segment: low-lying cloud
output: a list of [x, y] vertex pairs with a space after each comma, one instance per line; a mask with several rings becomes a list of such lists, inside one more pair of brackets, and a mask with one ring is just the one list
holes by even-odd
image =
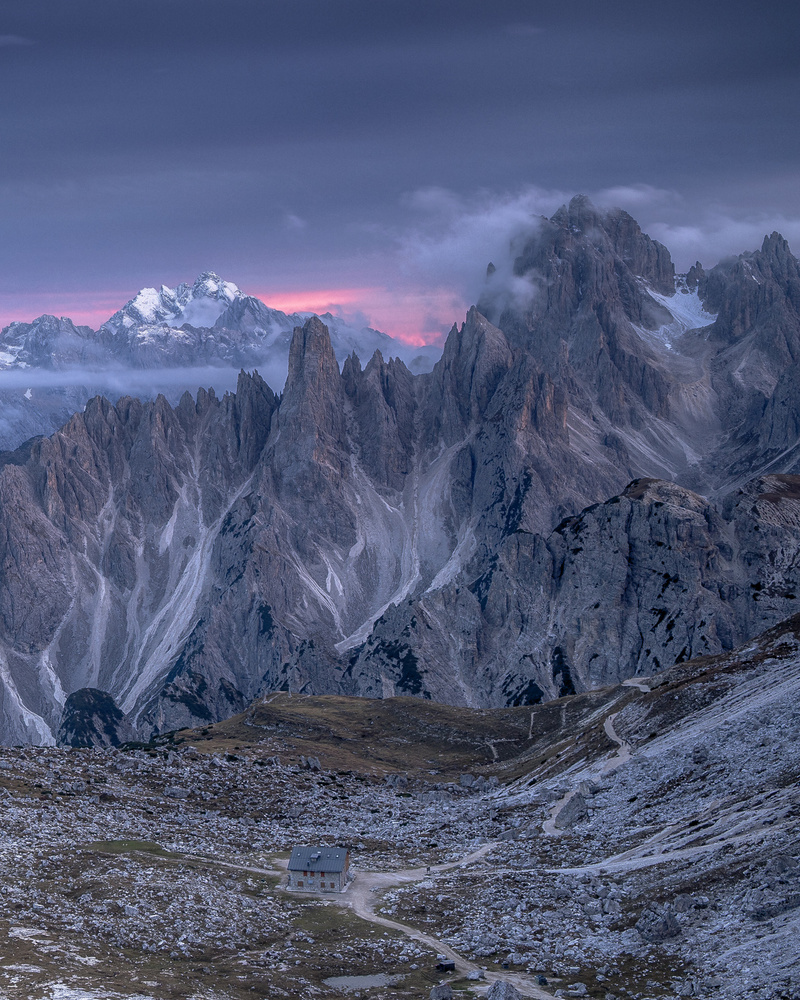
[[686, 271], [697, 259], [707, 268], [727, 257], [748, 251], [760, 249], [764, 237], [776, 231], [785, 237], [795, 252], [800, 251], [800, 218], [793, 218], [778, 214], [762, 214], [755, 216], [738, 218], [719, 212], [711, 212], [694, 224], [685, 224], [655, 221], [649, 227], [650, 235], [668, 247], [679, 271]]
[[398, 238], [400, 263], [407, 273], [434, 286], [446, 286], [458, 291], [469, 300], [483, 287], [488, 263], [493, 263], [499, 271], [501, 264], [518, 253], [524, 243], [536, 230], [538, 217], [551, 214], [569, 195], [528, 186], [519, 192], [504, 194], [482, 191], [467, 199], [443, 188], [427, 188], [411, 193], [405, 201], [415, 219], [411, 227]]
[[[541, 217], [551, 215], [570, 195], [530, 186], [513, 193], [480, 191], [467, 198], [445, 188], [431, 187], [412, 192], [404, 199], [413, 223], [396, 238], [399, 269], [409, 283], [437, 290], [441, 301], [454, 306], [458, 313], [439, 316], [438, 325], [443, 330], [462, 319], [466, 310], [480, 299], [492, 303], [511, 302], [519, 308], [526, 308], [536, 291], [535, 282], [513, 274], [513, 262], [527, 241], [535, 234]], [[493, 270], [487, 276], [487, 268], [491, 263]]]
[[[107, 368], [71, 368], [59, 371], [29, 368], [0, 371], [0, 450], [13, 450], [29, 437], [39, 434], [49, 435], [58, 430], [73, 412], [82, 410], [89, 399], [99, 395], [115, 403], [124, 395], [149, 400], [162, 393], [174, 406], [186, 390], [194, 397], [200, 388], [213, 388], [218, 396], [235, 390], [240, 368], [232, 366], [193, 366], [150, 369], [112, 366]], [[287, 359], [277, 357], [257, 366], [259, 373], [275, 392], [281, 392], [287, 373]]]
[[749, 212], [730, 204], [693, 204], [674, 191], [641, 184], [608, 188], [597, 192], [592, 198], [601, 207], [621, 207], [634, 216], [647, 234], [665, 245], [672, 255], [677, 271], [684, 272], [698, 260], [708, 269], [723, 259], [760, 248], [765, 236], [778, 230], [796, 251], [800, 251], [800, 217], [780, 212]]
[[23, 390], [102, 386], [110, 392], [122, 395], [135, 395], [144, 389], [149, 394], [157, 393], [160, 387], [174, 388], [181, 386], [193, 386], [195, 392], [201, 386], [213, 386], [234, 387], [240, 368], [204, 366], [149, 369], [114, 367], [98, 369], [71, 368], [63, 370], [27, 369], [12, 369], [0, 372], [0, 392], [18, 389]]

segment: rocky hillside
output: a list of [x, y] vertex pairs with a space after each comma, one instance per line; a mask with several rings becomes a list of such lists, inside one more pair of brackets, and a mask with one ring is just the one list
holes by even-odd
[[[461, 328], [454, 327], [433, 372], [415, 375], [398, 359], [348, 357], [340, 369], [327, 327], [315, 317], [293, 331], [285, 390], [278, 398], [258, 375], [240, 374], [236, 394], [183, 396], [180, 402], [94, 399], [56, 434], [3, 456], [0, 474], [0, 628], [2, 735], [8, 741], [50, 742], [57, 732], [67, 695], [88, 688], [112, 696], [95, 728], [111, 729], [114, 704], [139, 735], [224, 718], [267, 690], [388, 696], [403, 693], [461, 705], [523, 705], [657, 670], [691, 657], [730, 648], [793, 612], [796, 605], [800, 483], [793, 448], [792, 360], [800, 343], [798, 264], [776, 234], [759, 251], [675, 278], [668, 253], [623, 212], [600, 213], [580, 197], [540, 225], [514, 267], [532, 295], [509, 300], [489, 276], [483, 310], [472, 308]], [[152, 307], [178, 309], [168, 296]]]
[[[0, 813], [9, 849], [0, 853], [5, 905], [0, 920], [0, 988], [9, 1000], [51, 1000], [55, 997], [163, 998], [185, 996], [265, 997], [332, 996], [345, 984], [377, 998], [420, 1000], [442, 981], [437, 955], [448, 954], [457, 970], [447, 978], [461, 1000], [493, 996], [619, 998], [630, 1000], [794, 1000], [800, 990], [800, 714], [795, 697], [800, 677], [800, 615], [730, 653], [684, 662], [637, 683], [611, 686], [533, 706], [484, 710], [441, 705], [419, 698], [372, 699], [271, 694], [231, 720], [160, 736], [151, 744], [83, 749], [0, 747]], [[320, 897], [284, 891], [286, 858], [297, 844], [351, 845], [353, 881], [345, 893]], [[71, 734], [80, 745], [76, 723], [104, 733], [114, 713], [97, 693], [70, 699]]]

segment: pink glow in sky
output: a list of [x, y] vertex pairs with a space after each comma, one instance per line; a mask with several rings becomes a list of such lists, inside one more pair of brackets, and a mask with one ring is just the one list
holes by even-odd
[[277, 289], [252, 292], [269, 306], [288, 313], [301, 312], [331, 313], [341, 316], [354, 325], [371, 326], [409, 344], [417, 346], [434, 343], [441, 344], [454, 322], [462, 322], [469, 305], [454, 290], [445, 288], [423, 289], [370, 286], [366, 287], [281, 291]]
[[0, 330], [15, 321], [30, 322], [44, 314], [67, 317], [77, 325], [84, 325], [97, 329], [131, 298], [130, 290], [116, 291], [90, 291], [82, 293], [73, 291], [56, 292], [18, 293], [0, 293]]
[[[411, 345], [441, 343], [454, 322], [462, 322], [469, 304], [451, 289], [391, 288], [380, 286], [366, 286], [282, 291], [276, 288], [264, 290], [250, 288], [242, 290], [257, 297], [270, 307], [289, 313], [298, 312], [334, 313], [356, 326], [371, 326]], [[29, 322], [45, 313], [69, 318], [75, 323], [97, 329], [135, 295], [135, 291], [128, 289], [79, 292], [0, 293], [0, 330], [15, 321]]]

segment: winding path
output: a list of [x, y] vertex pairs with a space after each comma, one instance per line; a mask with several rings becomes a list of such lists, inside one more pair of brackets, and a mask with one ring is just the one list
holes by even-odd
[[[375, 912], [376, 892], [424, 880], [434, 874], [464, 868], [484, 858], [496, 845], [491, 841], [458, 861], [424, 868], [407, 869], [389, 872], [359, 871], [344, 894], [325, 896], [326, 901], [351, 910], [360, 918], [374, 924], [397, 931], [453, 961], [457, 973], [465, 975], [473, 971], [483, 971], [484, 980], [474, 982], [477, 989], [487, 988], [497, 980], [508, 981], [524, 996], [545, 1000], [552, 1000], [552, 993], [545, 992], [531, 982], [531, 978], [521, 973], [506, 971], [500, 973], [481, 970], [481, 967], [465, 958], [441, 940], [414, 927], [379, 915]], [[297, 893], [293, 891], [293, 895], [302, 895], [307, 898], [320, 899], [317, 893]]]
[[[388, 872], [363, 871], [358, 873], [343, 894], [322, 895], [292, 890], [291, 895], [333, 904], [351, 910], [359, 917], [368, 922], [397, 931], [453, 961], [457, 973], [465, 975], [472, 971], [482, 971], [484, 979], [475, 981], [474, 987], [478, 990], [486, 990], [497, 980], [508, 981], [524, 996], [544, 1000], [552, 1000], [552, 994], [541, 990], [524, 974], [505, 970], [501, 973], [489, 971], [466, 959], [448, 945], [437, 938], [409, 925], [380, 916], [375, 912], [376, 892], [424, 880], [437, 873], [463, 869], [460, 873], [468, 876], [467, 867], [485, 857], [497, 845], [491, 841], [457, 861], [424, 868], [407, 869]], [[278, 861], [275, 868], [266, 868], [214, 859], [199, 855], [186, 854], [174, 857], [160, 857], [161, 861], [176, 864], [194, 863], [258, 875], [281, 876], [285, 873], [289, 861]], [[281, 891], [288, 891], [284, 885]]]
[[[576, 776], [578, 787], [574, 787], [558, 800], [553, 806], [548, 817], [542, 823], [543, 832], [549, 836], [560, 836], [565, 832], [557, 827], [557, 819], [560, 813], [579, 792], [579, 784], [581, 780], [589, 780], [594, 776], [604, 777], [631, 759], [631, 745], [618, 735], [614, 727], [614, 721], [619, 713], [618, 711], [608, 714], [603, 721], [603, 728], [605, 733], [611, 741], [617, 744], [617, 752], [613, 757], [593, 764]], [[649, 692], [650, 689], [635, 682], [624, 682], [624, 684]]]

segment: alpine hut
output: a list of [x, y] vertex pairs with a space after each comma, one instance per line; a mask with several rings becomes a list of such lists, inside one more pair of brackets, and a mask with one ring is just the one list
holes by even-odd
[[295, 846], [292, 851], [288, 866], [288, 888], [302, 891], [341, 892], [346, 888], [350, 861], [350, 851], [346, 848], [324, 847], [305, 847]]

